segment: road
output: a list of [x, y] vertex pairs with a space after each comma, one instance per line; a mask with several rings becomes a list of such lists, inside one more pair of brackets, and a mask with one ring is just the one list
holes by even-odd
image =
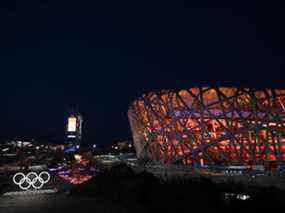
[[104, 212], [104, 209], [100, 209], [101, 206], [96, 205], [96, 201], [92, 198], [74, 197], [68, 195], [63, 193], [57, 193], [53, 194], [29, 195], [8, 196], [4, 196], [0, 197], [0, 212], [11, 213], [65, 213], [70, 213], [99, 212]]

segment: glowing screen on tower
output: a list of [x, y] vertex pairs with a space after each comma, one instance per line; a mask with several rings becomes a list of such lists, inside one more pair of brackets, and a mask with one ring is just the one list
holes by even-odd
[[75, 132], [76, 130], [76, 118], [74, 117], [69, 117], [68, 120], [68, 132]]

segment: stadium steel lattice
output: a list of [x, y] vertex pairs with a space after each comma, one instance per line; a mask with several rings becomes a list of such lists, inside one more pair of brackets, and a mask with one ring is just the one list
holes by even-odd
[[213, 87], [198, 87], [178, 91], [170, 90], [166, 90], [158, 92], [152, 92], [143, 95], [133, 102], [129, 108], [128, 115], [133, 134], [134, 142], [138, 158], [142, 159], [144, 158], [169, 164], [200, 165], [259, 165], [269, 161], [273, 161], [282, 164], [285, 160], [285, 90], [273, 89], [236, 88], [224, 87], [217, 88]]

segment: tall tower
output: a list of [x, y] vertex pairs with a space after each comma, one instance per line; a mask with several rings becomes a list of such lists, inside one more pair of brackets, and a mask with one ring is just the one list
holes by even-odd
[[78, 113], [73, 113], [69, 115], [67, 119], [66, 132], [66, 143], [69, 145], [80, 145], [82, 136], [82, 126], [83, 120], [82, 116]]

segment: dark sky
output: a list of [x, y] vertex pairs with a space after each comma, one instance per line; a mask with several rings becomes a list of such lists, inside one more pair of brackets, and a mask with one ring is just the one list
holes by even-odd
[[84, 141], [91, 143], [105, 144], [112, 141], [131, 138], [127, 116], [128, 105], [138, 96], [144, 92], [166, 88], [181, 88], [202, 85], [264, 86], [281, 87], [285, 85], [284, 61], [285, 57], [285, 34], [284, 29], [285, 11], [281, 1], [269, 1], [265, 4], [260, 1], [224, 1], [220, 3], [216, 1], [144, 0], [121, 1], [115, 0], [86, 1], [62, 0], [24, 0], [0, 2], [1, 25], [0, 46], [0, 119], [0, 137], [22, 136], [47, 138], [56, 142], [62, 142], [63, 138], [65, 117], [70, 108], [77, 108], [85, 117], [84, 130]]

